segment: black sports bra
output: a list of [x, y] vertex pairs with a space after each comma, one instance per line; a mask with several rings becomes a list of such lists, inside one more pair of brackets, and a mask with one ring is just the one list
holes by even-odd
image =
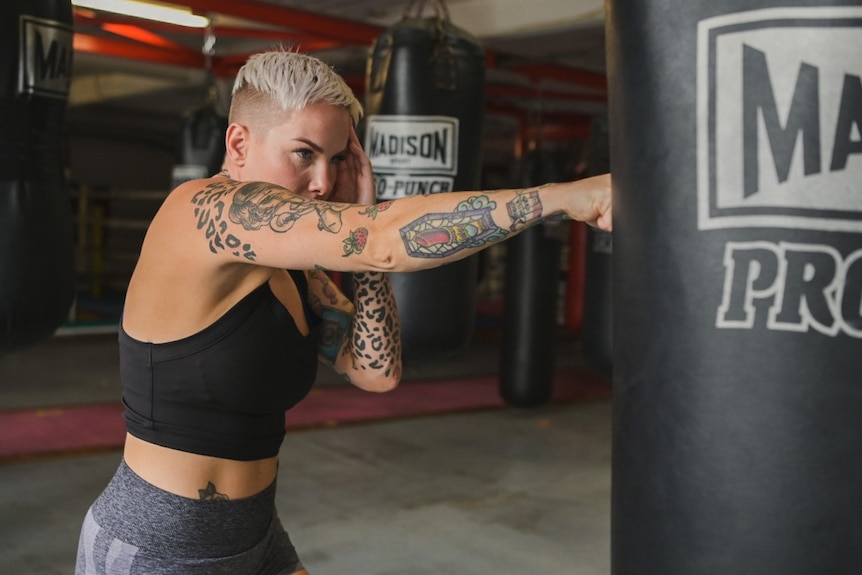
[[[121, 376], [123, 384], [124, 419], [129, 433], [148, 442], [188, 452], [236, 460], [255, 460], [276, 456], [285, 434], [285, 411], [305, 397], [313, 385], [317, 369], [317, 354], [314, 339], [299, 332], [290, 314], [265, 283], [246, 296], [214, 323], [196, 334], [173, 342], [154, 344], [134, 340], [120, 327], [119, 335]], [[304, 303], [307, 298], [307, 283], [303, 272], [290, 271]], [[313, 326], [318, 319], [311, 315], [309, 322]]]

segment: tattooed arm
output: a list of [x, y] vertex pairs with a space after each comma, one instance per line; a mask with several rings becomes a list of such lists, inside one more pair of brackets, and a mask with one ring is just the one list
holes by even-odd
[[319, 353], [322, 360], [348, 379], [354, 385], [368, 391], [389, 391], [399, 383], [401, 374], [400, 326], [394, 296], [387, 275], [379, 272], [358, 272], [353, 274], [354, 302], [350, 302], [321, 270], [308, 271], [310, 302], [315, 312], [322, 317], [322, 322], [317, 331]]
[[320, 268], [342, 271], [410, 271], [430, 268], [461, 259], [519, 232], [547, 217], [560, 214], [607, 229], [611, 227], [610, 176], [598, 176], [575, 182], [546, 185], [524, 189], [487, 192], [455, 192], [413, 197], [372, 205], [329, 202], [301, 198], [280, 187], [264, 183], [214, 179], [190, 196], [200, 236], [206, 239], [210, 252], [230, 259], [277, 268], [300, 269]]

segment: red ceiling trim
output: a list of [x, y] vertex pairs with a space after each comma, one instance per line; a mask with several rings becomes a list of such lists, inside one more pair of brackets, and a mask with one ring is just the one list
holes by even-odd
[[[214, 38], [225, 37], [242, 38], [255, 40], [271, 40], [275, 42], [289, 42], [293, 44], [318, 44], [325, 45], [327, 49], [339, 46], [343, 44], [333, 40], [322, 40], [321, 35], [293, 31], [282, 28], [256, 28], [236, 26], [221, 26], [217, 25], [212, 28]], [[141, 27], [141, 19], [112, 15], [107, 13], [103, 16], [75, 8], [75, 26], [84, 33], [95, 26], [105, 29], [109, 26], [128, 26], [137, 25]], [[203, 38], [206, 29], [179, 26], [174, 24], [147, 20], [145, 29], [153, 33], [165, 33], [177, 35], [192, 36]]]
[[353, 44], [370, 44], [382, 33], [383, 28], [353, 21], [332, 17], [272, 4], [251, 0], [183, 0], [176, 4], [188, 7], [198, 14], [217, 13], [302, 31]]
[[183, 51], [175, 49], [170, 50], [134, 43], [84, 34], [75, 33], [72, 47], [76, 51], [114, 57], [196, 68], [203, 68], [205, 64], [203, 54], [188, 50]]
[[185, 50], [188, 49], [183, 45], [168, 39], [151, 31], [135, 25], [107, 22], [101, 25], [101, 29], [112, 34], [151, 46], [170, 49]]

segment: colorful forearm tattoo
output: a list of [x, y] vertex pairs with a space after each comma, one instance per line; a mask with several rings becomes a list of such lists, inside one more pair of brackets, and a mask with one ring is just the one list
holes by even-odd
[[472, 197], [458, 204], [454, 212], [425, 214], [401, 229], [400, 233], [409, 256], [421, 258], [444, 258], [465, 249], [482, 247], [486, 244], [500, 241], [508, 235], [507, 231], [497, 226], [490, 214], [497, 204], [486, 195]]
[[352, 320], [351, 305], [349, 301], [341, 297], [326, 274], [320, 270], [316, 269], [308, 272], [309, 276], [319, 281], [322, 287], [322, 299], [310, 293], [308, 298], [311, 309], [321, 318], [321, 324], [315, 329], [319, 352], [328, 362], [334, 363], [346, 340]]
[[352, 315], [341, 309], [323, 306], [320, 311], [321, 323], [316, 330], [318, 353], [330, 363], [334, 364], [345, 343], [350, 328]]

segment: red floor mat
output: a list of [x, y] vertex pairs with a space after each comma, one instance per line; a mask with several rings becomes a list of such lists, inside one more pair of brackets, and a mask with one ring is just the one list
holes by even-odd
[[[347, 385], [315, 388], [305, 400], [287, 414], [286, 425], [289, 430], [388, 419], [506, 407], [499, 394], [497, 376], [405, 382], [394, 391], [383, 394], [368, 393]], [[121, 447], [125, 435], [121, 404], [108, 404], [0, 412], [0, 460], [5, 460]], [[553, 401], [561, 401], [610, 396], [610, 382], [585, 370], [559, 371], [555, 376]]]

